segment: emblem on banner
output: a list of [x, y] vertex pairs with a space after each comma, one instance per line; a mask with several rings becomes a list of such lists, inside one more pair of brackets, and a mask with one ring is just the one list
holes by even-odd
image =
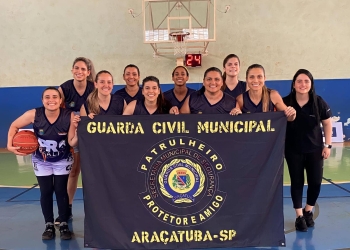
[[158, 178], [161, 192], [165, 197], [171, 198], [174, 203], [192, 203], [194, 200], [204, 189], [205, 177], [200, 165], [195, 163], [188, 159], [173, 159], [170, 163], [165, 165], [162, 169], [162, 172], [160, 173]]
[[170, 224], [174, 226], [188, 226], [201, 224], [214, 217], [223, 205], [225, 201], [226, 193], [219, 190], [219, 173], [225, 171], [224, 163], [219, 154], [208, 144], [198, 139], [187, 137], [171, 137], [157, 143], [150, 147], [142, 158], [138, 167], [138, 171], [145, 174], [145, 187], [147, 188], [139, 193], [139, 198], [146, 209], [157, 219], [164, 223]]

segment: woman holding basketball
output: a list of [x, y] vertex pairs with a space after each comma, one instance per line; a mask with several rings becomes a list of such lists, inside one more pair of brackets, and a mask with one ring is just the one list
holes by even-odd
[[124, 68], [123, 78], [126, 84], [127, 85], [123, 88], [119, 90], [114, 93], [115, 95], [119, 95], [124, 98], [127, 104], [134, 100], [139, 100], [143, 99], [141, 86], [140, 88], [139, 84], [140, 76], [140, 71], [139, 69], [136, 65], [130, 64]]
[[71, 154], [67, 136], [71, 121], [74, 117], [73, 113], [69, 110], [60, 107], [62, 100], [60, 92], [55, 87], [49, 87], [42, 93], [42, 98], [43, 106], [26, 112], [12, 123], [9, 129], [7, 147], [9, 151], [19, 155], [24, 155], [18, 152], [19, 147], [13, 147], [13, 139], [19, 129], [33, 123], [34, 133], [38, 139], [39, 147], [32, 155], [33, 168], [40, 187], [40, 194], [41, 192], [40, 202], [46, 225], [45, 230], [42, 235], [42, 240], [54, 239], [55, 233], [53, 207], [53, 193], [55, 193], [61, 222], [59, 228], [61, 239], [67, 240], [72, 238], [67, 222], [69, 217], [69, 203], [67, 189], [67, 184], [69, 175], [73, 162], [72, 154]]
[[130, 102], [126, 107], [122, 115], [145, 115], [164, 114], [168, 114], [171, 107], [171, 104], [166, 101], [163, 96], [158, 78], [154, 76], [149, 76], [144, 78], [142, 82], [143, 86], [142, 91], [143, 96], [144, 96], [143, 100], [135, 100]]
[[[241, 114], [240, 110], [236, 106], [236, 102], [235, 98], [227, 94], [222, 91], [223, 82], [222, 73], [219, 69], [215, 67], [211, 67], [206, 70], [204, 74], [203, 81], [203, 86], [200, 90], [193, 93], [187, 97], [180, 111], [181, 114], [227, 114], [236, 115]], [[178, 108], [173, 106], [170, 113], [179, 114]]]
[[178, 107], [180, 109], [182, 106], [185, 100], [191, 93], [195, 92], [195, 90], [187, 87], [186, 84], [189, 78], [189, 73], [187, 69], [183, 66], [178, 66], [173, 70], [172, 75], [172, 79], [174, 82], [174, 88], [171, 89], [165, 92], [164, 93], [164, 98], [174, 106]]
[[248, 86], [247, 86], [246, 82], [238, 80], [238, 76], [240, 71], [240, 60], [238, 56], [234, 54], [230, 54], [224, 59], [223, 64], [223, 79], [224, 83], [222, 88], [224, 92], [230, 95], [235, 98], [248, 90]]
[[[94, 89], [94, 80], [95, 72], [94, 67], [91, 61], [84, 57], [79, 57], [74, 60], [72, 68], [73, 79], [67, 81], [61, 85], [58, 90], [60, 91], [63, 100], [62, 102], [62, 106], [78, 114], [81, 108], [84, 103], [89, 95]], [[70, 218], [72, 218], [72, 205], [74, 197], [77, 187], [78, 179], [80, 172], [80, 162], [79, 151], [77, 147], [75, 147], [73, 156], [74, 158], [74, 163], [69, 177], [67, 190], [68, 189], [70, 212]], [[60, 224], [60, 219], [58, 216], [55, 221], [56, 226]]]
[[237, 97], [237, 102], [239, 106], [243, 113], [273, 112], [276, 108], [277, 111], [284, 111], [288, 121], [293, 121], [296, 116], [296, 112], [294, 108], [289, 106], [287, 107], [284, 103], [281, 97], [277, 91], [273, 90], [267, 88], [265, 84], [265, 71], [263, 67], [258, 64], [254, 64], [249, 66], [246, 72], [246, 79], [249, 89], [247, 92], [245, 92]]

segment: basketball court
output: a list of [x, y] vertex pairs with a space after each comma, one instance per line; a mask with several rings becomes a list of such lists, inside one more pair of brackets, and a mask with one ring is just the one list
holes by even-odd
[[[23, 157], [14, 155], [2, 149], [0, 155], [0, 249], [84, 249], [84, 211], [82, 189], [78, 189], [73, 206], [73, 219], [70, 223], [70, 227], [74, 233], [73, 239], [69, 241], [60, 241], [58, 229], [56, 233], [56, 239], [42, 242], [41, 235], [44, 229], [44, 223], [40, 206], [40, 194], [30, 161], [30, 156]], [[325, 161], [324, 172], [324, 179], [320, 196], [315, 207], [314, 215], [316, 225], [307, 232], [296, 232], [294, 227], [295, 215], [289, 192], [289, 178], [286, 166], [284, 177], [284, 208], [286, 248], [266, 248], [270, 249], [350, 249], [350, 239], [348, 235], [350, 216], [350, 144], [337, 143], [331, 152], [331, 157]], [[264, 248], [244, 248], [248, 249], [266, 249]]]

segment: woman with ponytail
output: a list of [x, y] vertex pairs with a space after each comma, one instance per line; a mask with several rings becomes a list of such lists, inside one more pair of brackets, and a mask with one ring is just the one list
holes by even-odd
[[87, 100], [81, 108], [80, 113], [81, 116], [88, 116], [92, 118], [96, 115], [122, 115], [124, 108], [126, 104], [125, 100], [120, 96], [111, 94], [113, 89], [113, 77], [110, 72], [105, 70], [101, 70], [96, 76], [95, 84], [95, 88], [93, 92], [88, 96]]
[[288, 121], [293, 121], [296, 116], [296, 112], [294, 108], [290, 106], [287, 107], [283, 102], [282, 98], [277, 91], [269, 89], [265, 86], [265, 70], [260, 64], [254, 64], [249, 66], [246, 72], [246, 79], [249, 89], [248, 91], [238, 96], [237, 99], [238, 104], [243, 113], [273, 112], [275, 110], [280, 111], [284, 111]]
[[120, 96], [111, 94], [113, 89], [113, 77], [109, 71], [103, 70], [97, 73], [95, 81], [95, 88], [92, 93], [88, 96], [87, 100], [81, 108], [80, 115], [75, 115], [72, 121], [72, 126], [70, 127], [69, 134], [68, 138], [70, 142], [70, 145], [74, 147], [78, 145], [77, 127], [80, 120], [80, 116], [89, 116], [92, 120], [95, 115], [122, 115], [124, 109], [126, 105], [125, 100]]
[[[328, 105], [320, 96], [316, 95], [312, 73], [305, 69], [300, 69], [295, 73], [291, 86], [291, 91], [289, 95], [283, 98], [284, 103], [295, 108], [297, 113], [296, 119], [292, 122], [287, 124], [286, 140], [285, 145], [285, 156], [288, 166], [291, 182], [290, 190], [293, 204], [296, 214], [295, 228], [299, 231], [307, 231], [308, 227], [314, 227], [314, 223], [312, 211], [320, 192], [323, 173], [323, 161], [329, 157], [331, 148], [332, 127], [331, 120], [331, 111]], [[302, 203], [304, 182], [304, 173], [305, 169], [308, 183], [306, 204], [303, 209]], [[325, 140], [324, 144], [320, 123], [323, 127]]]
[[144, 97], [142, 100], [135, 100], [130, 102], [126, 107], [124, 111], [123, 115], [145, 115], [164, 114], [168, 114], [171, 107], [171, 104], [164, 99], [163, 94], [160, 87], [159, 79], [154, 76], [149, 76], [144, 78], [142, 82], [143, 87], [142, 89], [142, 93]]
[[[87, 58], [83, 57], [79, 57], [74, 60], [73, 65], [71, 71], [73, 75], [73, 79], [69, 80], [64, 83], [60, 85], [59, 89], [58, 89], [62, 97], [62, 106], [78, 114], [82, 106], [86, 100], [88, 96], [94, 89], [94, 84], [95, 70], [92, 61]], [[70, 212], [70, 220], [72, 217], [72, 204], [77, 187], [78, 179], [80, 172], [80, 162], [79, 151], [77, 147], [73, 147], [74, 151], [73, 158], [74, 156], [74, 162], [69, 177], [67, 191], [68, 189]], [[55, 221], [55, 225], [60, 225], [60, 219], [58, 216]]]
[[238, 80], [238, 76], [240, 71], [240, 60], [238, 56], [234, 54], [230, 54], [224, 59], [223, 64], [223, 72], [224, 70], [223, 77], [223, 85], [222, 90], [226, 93], [230, 95], [235, 98], [248, 90], [248, 86], [247, 86], [246, 82]]

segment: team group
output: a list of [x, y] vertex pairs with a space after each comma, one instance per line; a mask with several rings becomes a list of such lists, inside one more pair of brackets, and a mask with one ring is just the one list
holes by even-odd
[[[73, 79], [67, 81], [58, 88], [47, 87], [42, 94], [43, 106], [28, 111], [14, 121], [9, 128], [7, 149], [18, 155], [25, 155], [12, 145], [13, 138], [20, 128], [33, 124], [34, 132], [38, 139], [39, 147], [32, 155], [33, 168], [40, 187], [40, 202], [45, 221], [45, 229], [42, 235], [43, 241], [55, 238], [55, 226], [59, 227], [60, 238], [64, 240], [72, 239], [72, 234], [67, 223], [72, 217], [72, 205], [77, 186], [80, 169], [77, 128], [81, 115], [92, 118], [96, 115], [146, 115], [169, 114], [223, 114], [238, 115], [244, 113], [283, 111], [288, 121], [285, 145], [285, 155], [291, 180], [291, 195], [296, 215], [295, 228], [300, 231], [307, 231], [307, 227], [313, 227], [314, 223], [312, 211], [320, 192], [323, 170], [323, 160], [330, 156], [332, 127], [330, 108], [324, 100], [316, 94], [313, 77], [309, 70], [299, 69], [293, 77], [290, 94], [282, 99], [278, 92], [265, 87], [265, 70], [260, 64], [252, 64], [246, 71], [246, 81], [239, 81], [240, 61], [238, 55], [230, 54], [223, 61], [223, 72], [215, 67], [208, 68], [204, 74], [202, 88], [197, 91], [186, 86], [189, 76], [188, 70], [182, 66], [177, 66], [172, 73], [174, 88], [162, 93], [159, 80], [154, 76], [147, 76], [142, 81], [142, 88], [140, 84], [140, 70], [136, 65], [130, 64], [125, 67], [123, 75], [126, 86], [112, 94], [113, 86], [113, 75], [104, 69], [95, 75], [93, 63], [87, 58], [79, 57], [74, 60], [72, 68]], [[303, 209], [302, 200], [305, 169], [307, 176], [308, 187], [306, 204]], [[55, 193], [58, 207], [58, 217], [54, 219], [53, 206], [53, 193]], [[324, 145], [320, 123], [323, 127], [325, 139]]]

